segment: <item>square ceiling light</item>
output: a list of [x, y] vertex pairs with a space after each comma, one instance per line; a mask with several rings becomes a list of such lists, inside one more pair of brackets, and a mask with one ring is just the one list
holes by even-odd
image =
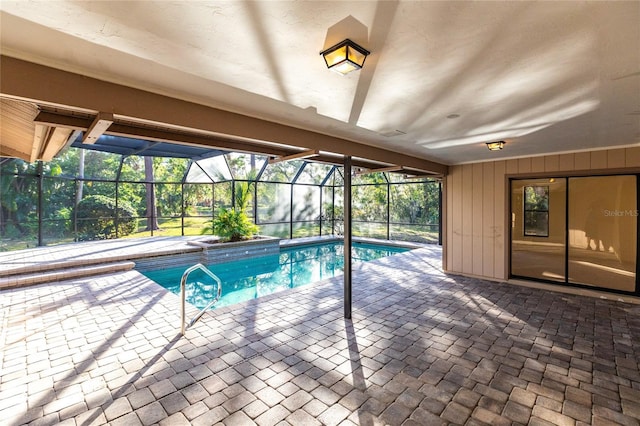
[[366, 59], [370, 52], [349, 39], [345, 39], [345, 40], [325, 50], [320, 53], [323, 57], [328, 68], [343, 75], [362, 68]]

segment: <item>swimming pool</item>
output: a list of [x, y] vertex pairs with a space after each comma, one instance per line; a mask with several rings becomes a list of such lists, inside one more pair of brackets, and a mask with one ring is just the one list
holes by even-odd
[[[213, 308], [222, 307], [326, 279], [343, 273], [344, 261], [342, 242], [330, 242], [322, 244], [300, 246], [282, 249], [279, 254], [263, 256], [223, 263], [205, 265], [222, 281], [222, 296]], [[215, 282], [202, 271], [196, 271], [190, 274], [186, 287], [186, 300], [200, 309], [205, 307], [217, 290]], [[354, 263], [373, 260], [409, 250], [408, 248], [355, 242], [352, 245], [352, 259]], [[174, 293], [179, 295], [181, 277], [186, 268], [192, 265], [167, 269], [141, 272], [147, 277]]]

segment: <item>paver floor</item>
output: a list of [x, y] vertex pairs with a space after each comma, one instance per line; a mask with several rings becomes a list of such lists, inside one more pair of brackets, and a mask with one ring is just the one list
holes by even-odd
[[188, 241], [201, 239], [203, 237], [159, 237], [129, 238], [90, 241], [71, 244], [63, 244], [12, 251], [0, 252], [0, 277], [18, 273], [43, 271], [58, 267], [58, 265], [77, 266], [99, 262], [104, 259], [112, 261], [141, 258], [157, 255], [166, 255], [200, 250], [199, 248], [189, 245]]
[[353, 319], [343, 318], [342, 277], [206, 313], [183, 337], [179, 333], [178, 298], [134, 271], [0, 291], [2, 330], [0, 336], [0, 424], [131, 425], [213, 425], [317, 425], [404, 425], [477, 424], [638, 425], [640, 421], [640, 306], [631, 304], [446, 275], [439, 269], [438, 250], [424, 248], [353, 267]]

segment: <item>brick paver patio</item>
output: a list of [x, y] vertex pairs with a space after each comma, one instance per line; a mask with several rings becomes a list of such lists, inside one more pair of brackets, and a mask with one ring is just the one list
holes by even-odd
[[0, 291], [2, 329], [0, 337], [0, 424], [206, 425], [313, 425], [317, 424], [406, 425], [475, 424], [638, 425], [640, 421], [640, 305], [445, 275], [439, 268], [438, 250], [426, 248], [354, 266], [353, 320], [343, 319], [342, 277], [207, 313], [184, 337], [179, 335], [178, 298], [134, 271]]

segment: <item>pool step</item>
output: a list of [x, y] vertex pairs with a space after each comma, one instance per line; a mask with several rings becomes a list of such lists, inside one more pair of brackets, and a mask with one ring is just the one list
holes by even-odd
[[183, 253], [171, 255], [164, 255], [164, 256], [135, 259], [135, 269], [142, 273], [153, 270], [166, 269], [177, 267], [183, 267], [185, 268], [194, 264], [204, 262], [202, 251], [196, 251], [198, 252]]
[[65, 280], [109, 273], [121, 272], [133, 269], [136, 263], [129, 261], [123, 261], [121, 262], [116, 262], [90, 265], [53, 270], [7, 276], [0, 278], [0, 290], [5, 289]]

